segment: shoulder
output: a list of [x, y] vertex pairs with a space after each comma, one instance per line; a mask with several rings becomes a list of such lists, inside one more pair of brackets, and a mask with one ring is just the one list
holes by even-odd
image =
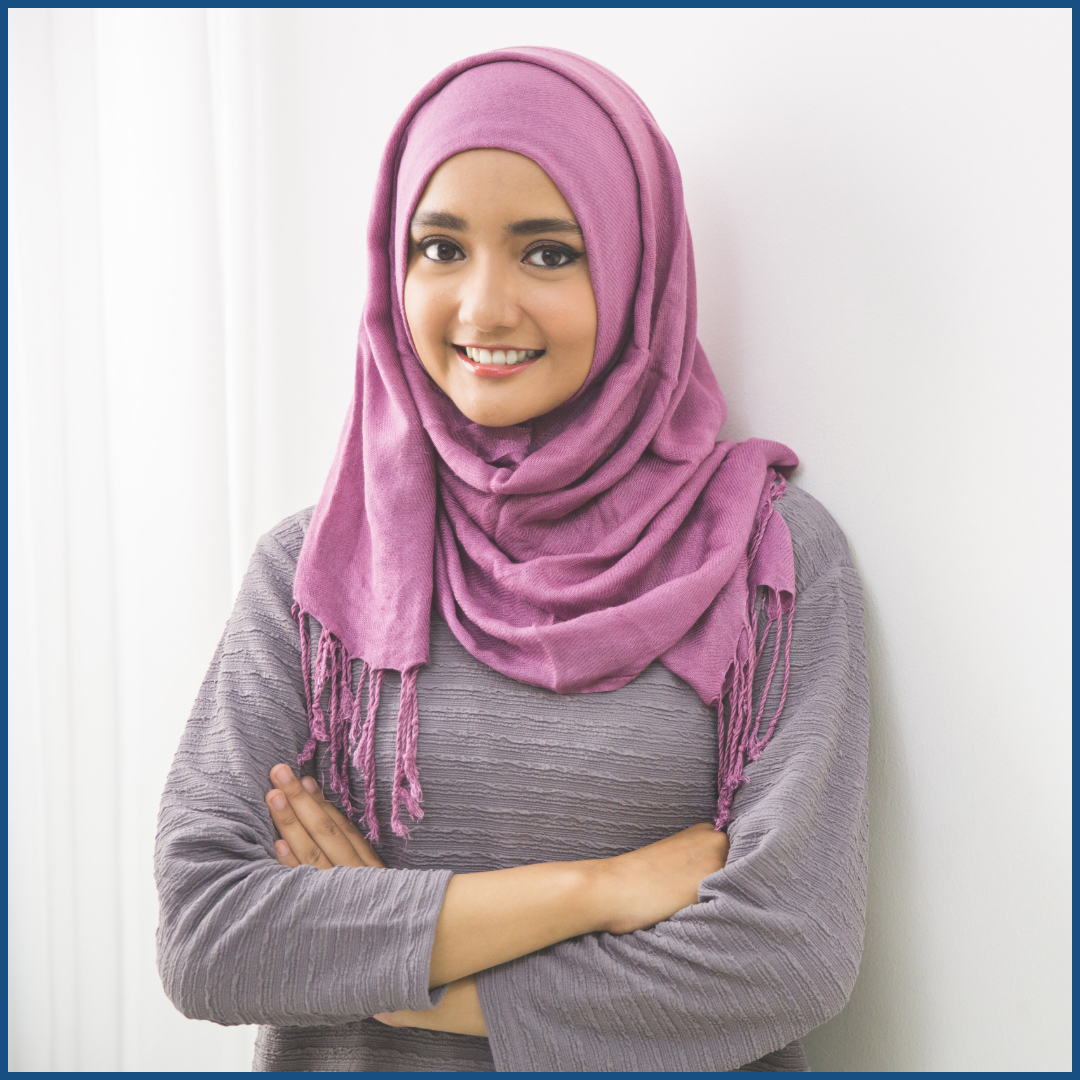
[[819, 578], [841, 567], [852, 568], [852, 563], [846, 537], [828, 510], [815, 497], [788, 481], [786, 493], [775, 505], [788, 527], [792, 538], [797, 590], [801, 590]]
[[262, 550], [268, 552], [281, 552], [295, 564], [298, 559], [314, 509], [312, 505], [285, 518], [263, 535], [256, 546], [256, 555]]
[[308, 507], [284, 519], [261, 536], [257, 543], [249, 564], [241, 594], [241, 601], [246, 595], [271, 593], [291, 602], [292, 588], [299, 556], [314, 508]]

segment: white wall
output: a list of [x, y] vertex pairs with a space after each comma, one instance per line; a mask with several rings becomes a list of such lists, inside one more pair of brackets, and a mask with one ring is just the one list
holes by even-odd
[[[58, 870], [11, 906], [29, 928], [12, 964], [30, 991], [12, 1011], [12, 1068], [246, 1068], [251, 1037], [181, 1020], [161, 995], [152, 966], [153, 893], [147, 861], [163, 774], [254, 539], [277, 520], [317, 498], [345, 411], [364, 279], [363, 236], [378, 155], [395, 117], [419, 86], [452, 59], [506, 44], [549, 44], [587, 54], [626, 78], [655, 112], [681, 162], [698, 262], [701, 338], [730, 401], [729, 433], [780, 438], [803, 457], [798, 481], [827, 504], [847, 533], [865, 582], [873, 678], [871, 891], [864, 965], [849, 1008], [807, 1040], [817, 1069], [1071, 1069], [1069, 136], [1071, 12], [1063, 10], [437, 10], [23, 12], [12, 15], [13, 71], [38, 93], [27, 95], [25, 211], [13, 258], [25, 322], [13, 375], [13, 497], [30, 505], [11, 553], [31, 607], [53, 565], [66, 566], [68, 669], [83, 657], [64, 703], [25, 691], [36, 761], [60, 757], [75, 803], [94, 786], [79, 770], [80, 708], [88, 693], [123, 757], [106, 821], [109, 873], [92, 894], [108, 925], [117, 956], [91, 1002], [95, 954], [83, 944], [81, 981], [65, 981], [64, 943], [87, 937], [72, 895], [94, 867]], [[52, 273], [85, 337], [54, 342], [30, 297]], [[77, 563], [93, 536], [114, 580], [105, 622], [85, 614], [101, 579]], [[105, 694], [84, 669], [95, 624], [116, 680]], [[48, 382], [75, 375], [90, 389], [57, 413]], [[83, 537], [54, 552], [45, 524], [66, 513]], [[48, 626], [11, 644], [40, 666]], [[51, 151], [32, 134], [51, 116], [67, 123]], [[11, 797], [33, 807], [38, 763]], [[106, 493], [88, 509], [80, 468]], [[34, 236], [68, 238], [30, 257]], [[101, 185], [97, 195], [70, 180], [73, 171]], [[43, 973], [39, 940], [59, 959]], [[98, 232], [80, 226], [98, 207]], [[175, 615], [157, 638], [163, 608]]]

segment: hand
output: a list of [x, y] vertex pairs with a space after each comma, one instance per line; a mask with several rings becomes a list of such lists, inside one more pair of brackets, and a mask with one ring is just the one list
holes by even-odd
[[280, 864], [291, 868], [309, 864], [319, 869], [329, 869], [335, 866], [359, 866], [384, 867], [384, 863], [355, 826], [335, 807], [325, 799], [315, 780], [311, 776], [298, 780], [287, 764], [277, 764], [270, 772], [271, 779], [277, 786], [268, 792], [265, 798], [273, 821], [281, 838], [275, 844], [275, 853]]
[[697, 902], [698, 887], [704, 878], [724, 868], [729, 849], [727, 833], [716, 831], [711, 823], [700, 823], [662, 840], [621, 855], [597, 861], [595, 867], [599, 902], [606, 913], [602, 928], [612, 933], [621, 934], [648, 928]]
[[376, 1014], [373, 1018], [391, 1027], [409, 1027], [471, 1035], [486, 1036], [487, 1034], [474, 977], [468, 976], [450, 984], [440, 1003], [436, 1008], [428, 1010], [401, 1010], [394, 1012]]

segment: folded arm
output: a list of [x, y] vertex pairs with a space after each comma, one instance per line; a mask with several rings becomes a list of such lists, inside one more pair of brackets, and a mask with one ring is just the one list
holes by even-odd
[[[377, 1013], [376, 1018], [387, 1024], [482, 1035], [487, 1034], [473, 977], [477, 972], [590, 932], [627, 933], [648, 927], [695, 902], [700, 881], [723, 866], [728, 847], [727, 836], [704, 822], [663, 840], [613, 858], [525, 865], [493, 871], [455, 875], [448, 885], [436, 925], [431, 958], [431, 986], [450, 983], [445, 995], [434, 1009]], [[312, 778], [298, 779], [284, 762], [270, 772], [276, 787], [267, 793], [267, 805], [281, 839], [275, 845], [279, 863], [287, 867], [382, 866], [381, 860], [352, 824], [324, 796]]]
[[[339, 817], [338, 829], [314, 833], [285, 854], [264, 802], [269, 771], [286, 754], [299, 752], [308, 725], [289, 588], [296, 558], [271, 535], [261, 541], [185, 731], [163, 795], [154, 867], [161, 900], [157, 958], [165, 989], [182, 1013], [223, 1023], [313, 1024], [402, 1011], [426, 1011], [440, 1003], [443, 985], [573, 936], [605, 929], [615, 933], [650, 925], [693, 900], [699, 880], [722, 866], [728, 838], [703, 824], [691, 838], [674, 838], [616, 859], [542, 864], [452, 876], [449, 870], [385, 869], [368, 845]], [[312, 798], [294, 778], [285, 781], [290, 808]], [[314, 853], [337, 846], [327, 859]]]

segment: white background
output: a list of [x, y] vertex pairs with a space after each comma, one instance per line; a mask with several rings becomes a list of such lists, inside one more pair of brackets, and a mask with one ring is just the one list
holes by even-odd
[[1071, 1069], [1069, 137], [1071, 12], [1063, 10], [445, 10], [413, 11], [22, 10], [10, 13], [11, 116], [10, 613], [10, 1066], [15, 1069], [249, 1069], [252, 1031], [183, 1020], [163, 996], [153, 964], [154, 896], [150, 861], [158, 796], [184, 721], [257, 535], [318, 496], [346, 409], [365, 276], [363, 233], [379, 154], [392, 123], [416, 89], [451, 60], [504, 44], [548, 44], [587, 54], [626, 79], [652, 109], [680, 158], [698, 263], [700, 335], [731, 405], [727, 435], [775, 437], [802, 455], [798, 481], [827, 505], [846, 532], [865, 583], [873, 690], [871, 883], [863, 969], [847, 1010], [806, 1041], [816, 1069]]

